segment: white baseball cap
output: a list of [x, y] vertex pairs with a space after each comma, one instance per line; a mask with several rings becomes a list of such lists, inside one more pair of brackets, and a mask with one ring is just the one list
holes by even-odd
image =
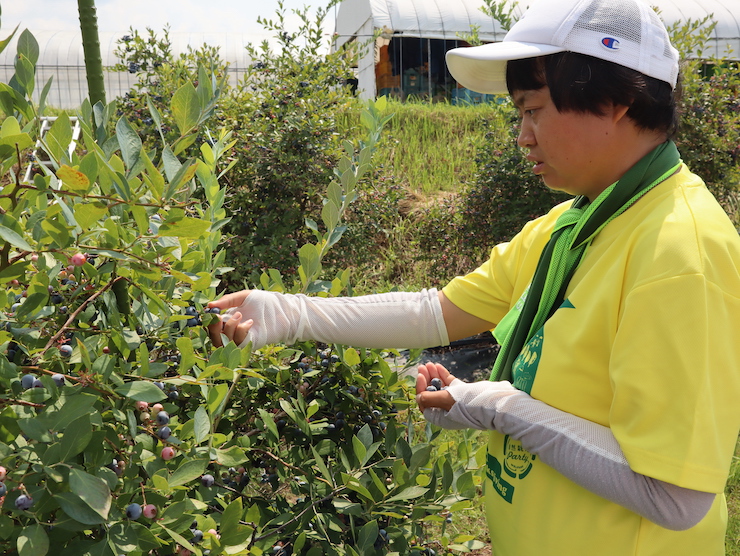
[[506, 61], [541, 56], [566, 51], [588, 55], [624, 66], [668, 83], [675, 89], [678, 73], [678, 52], [671, 44], [665, 27], [653, 9], [639, 0], [536, 0], [506, 35], [502, 42], [486, 44], [481, 46], [456, 48], [447, 52], [446, 59], [450, 74], [464, 87], [480, 93], [506, 93]]

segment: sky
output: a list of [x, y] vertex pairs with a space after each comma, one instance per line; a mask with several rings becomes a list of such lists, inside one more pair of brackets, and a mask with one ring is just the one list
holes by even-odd
[[[258, 17], [274, 19], [279, 0], [96, 0], [99, 32], [125, 32], [131, 27], [142, 32], [149, 27], [158, 33], [169, 23], [172, 32], [233, 33], [255, 34], [256, 43], [269, 36], [257, 22]], [[2, 10], [0, 36], [4, 36], [20, 22], [21, 29], [28, 28], [31, 32], [42, 31], [71, 31], [80, 30], [76, 0], [0, 0], [0, 6]], [[283, 5], [286, 13], [287, 31], [297, 28], [298, 20], [292, 13], [293, 9], [302, 10], [307, 5], [313, 13], [316, 8], [328, 5], [327, 0], [284, 0]], [[327, 33], [333, 30], [334, 13], [333, 8], [330, 17], [331, 23]]]

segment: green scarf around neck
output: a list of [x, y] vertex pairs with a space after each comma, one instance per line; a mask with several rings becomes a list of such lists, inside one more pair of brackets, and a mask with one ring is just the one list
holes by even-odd
[[531, 284], [520, 299], [495, 328], [494, 335], [501, 347], [491, 374], [491, 380], [502, 380], [513, 381], [514, 386], [529, 393], [534, 381], [534, 374], [523, 381], [518, 381], [512, 375], [513, 364], [525, 346], [564, 301], [566, 289], [588, 246], [596, 235], [612, 220], [629, 208], [643, 195], [677, 171], [681, 164], [680, 156], [674, 142], [667, 141], [654, 149], [627, 171], [622, 178], [603, 191], [591, 204], [585, 196], [577, 196], [569, 209], [559, 217], [538, 262]]

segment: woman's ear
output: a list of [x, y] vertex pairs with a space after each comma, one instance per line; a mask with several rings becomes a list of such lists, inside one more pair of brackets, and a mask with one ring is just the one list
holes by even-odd
[[629, 110], [631, 106], [616, 104], [612, 105], [612, 106], [609, 114], [614, 124], [616, 124], [624, 118]]

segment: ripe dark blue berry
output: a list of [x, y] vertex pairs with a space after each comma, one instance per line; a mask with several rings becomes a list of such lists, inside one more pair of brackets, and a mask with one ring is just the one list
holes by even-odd
[[5, 483], [0, 482], [0, 497], [5, 495], [7, 492], [7, 487], [5, 484]]
[[157, 434], [159, 438], [164, 440], [168, 439], [171, 435], [171, 431], [170, 427], [164, 426], [158, 430]]
[[198, 543], [202, 541], [204, 536], [202, 531], [197, 529], [193, 531], [193, 535], [192, 542], [194, 543]]
[[59, 347], [60, 352], [63, 356], [68, 357], [72, 355], [73, 350], [72, 346], [68, 344], [65, 344]]
[[139, 519], [142, 514], [142, 507], [136, 503], [131, 503], [126, 509], [126, 518], [134, 520]]
[[34, 500], [29, 496], [25, 494], [21, 494], [15, 501], [15, 505], [18, 510], [24, 511], [28, 510], [34, 505]]
[[36, 376], [31, 374], [25, 374], [21, 379], [21, 384], [23, 388], [27, 390], [28, 389], [32, 388], [36, 379]]
[[215, 483], [215, 478], [210, 474], [206, 474], [201, 477], [201, 484], [205, 487], [212, 487]]
[[168, 413], [165, 411], [161, 411], [156, 415], [156, 420], [157, 424], [161, 426], [166, 425], [170, 422], [170, 418]]
[[65, 382], [65, 380], [64, 375], [57, 373], [53, 375], [52, 374], [52, 379], [58, 387], [60, 387], [64, 386]]
[[430, 385], [435, 387], [437, 390], [441, 390], [443, 386], [442, 380], [438, 378], [434, 378], [430, 380]]

